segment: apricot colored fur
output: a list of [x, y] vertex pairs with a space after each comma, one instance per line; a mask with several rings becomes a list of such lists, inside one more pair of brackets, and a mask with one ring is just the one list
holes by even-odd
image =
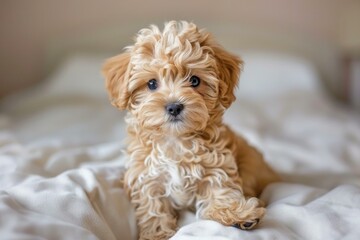
[[[112, 104], [121, 110], [128, 110], [127, 117], [129, 140], [127, 149], [128, 155], [127, 171], [124, 180], [124, 186], [135, 209], [140, 239], [168, 239], [174, 234], [177, 228], [178, 211], [184, 209], [194, 209], [199, 218], [215, 220], [227, 226], [236, 225], [243, 229], [249, 229], [255, 226], [265, 214], [265, 209], [257, 198], [266, 185], [280, 179], [264, 161], [261, 154], [222, 122], [224, 112], [235, 99], [234, 91], [237, 85], [243, 63], [241, 59], [223, 49], [207, 31], [198, 29], [193, 23], [172, 21], [166, 24], [163, 31], [154, 26], [140, 30], [135, 40], [135, 44], [126, 48], [125, 52], [108, 60], [104, 65], [103, 72]], [[185, 106], [179, 117], [179, 121], [174, 122], [164, 108], [170, 102], [179, 102]], [[189, 78], [194, 75], [201, 79], [200, 85], [194, 88], [190, 85]], [[147, 85], [149, 79], [155, 79], [158, 84], [157, 90], [150, 90]]]

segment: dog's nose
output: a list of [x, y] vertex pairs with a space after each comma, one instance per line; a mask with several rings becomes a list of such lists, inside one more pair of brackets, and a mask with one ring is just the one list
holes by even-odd
[[171, 115], [175, 117], [181, 113], [181, 112], [184, 108], [183, 104], [177, 103], [171, 103], [167, 105], [166, 106], [166, 111]]

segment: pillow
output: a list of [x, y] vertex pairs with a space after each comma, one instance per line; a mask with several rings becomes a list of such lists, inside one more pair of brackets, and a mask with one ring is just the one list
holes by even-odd
[[322, 91], [320, 79], [318, 73], [313, 65], [305, 59], [284, 54], [267, 52], [242, 51], [244, 52], [238, 54], [245, 62], [243, 71], [241, 75], [239, 87], [236, 93], [237, 98], [238, 97], [249, 99], [265, 99], [285, 94], [291, 93], [295, 91], [300, 92], [311, 92], [318, 93]]

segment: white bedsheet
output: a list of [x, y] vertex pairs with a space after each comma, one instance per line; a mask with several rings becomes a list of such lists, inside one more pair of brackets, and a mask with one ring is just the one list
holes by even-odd
[[[108, 101], [99, 72], [102, 58], [87, 56], [71, 57], [46, 84], [24, 95], [13, 97], [2, 104], [0, 119], [0, 239], [134, 239], [136, 235], [135, 222], [131, 207], [121, 188], [120, 177], [124, 170], [121, 150], [125, 133], [122, 113], [111, 107]], [[181, 227], [173, 239], [235, 239], [360, 239], [360, 115], [335, 104], [321, 92], [315, 72], [303, 62], [278, 56], [276, 62], [271, 56], [272, 65], [265, 64], [266, 57], [248, 54], [245, 58], [246, 66], [241, 91], [245, 91], [224, 118], [230, 125], [263, 151], [268, 161], [283, 177], [285, 182], [271, 185], [266, 189], [261, 198], [269, 202], [268, 212], [263, 222], [254, 231], [243, 231], [230, 227], [225, 227], [213, 221], [196, 220], [193, 213], [184, 212], [180, 221]], [[294, 82], [282, 84], [287, 79]], [[263, 70], [263, 74], [259, 73], [259, 68]]]

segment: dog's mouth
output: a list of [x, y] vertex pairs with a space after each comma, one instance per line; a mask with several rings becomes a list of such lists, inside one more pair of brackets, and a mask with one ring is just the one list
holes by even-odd
[[168, 116], [166, 123], [165, 125], [164, 123], [164, 127], [163, 129], [167, 134], [174, 135], [178, 136], [186, 132], [188, 132], [189, 128], [186, 124], [186, 122], [184, 118], [180, 115], [178, 116]]
[[176, 124], [177, 123], [183, 122], [183, 119], [181, 117], [177, 116], [175, 117], [171, 116], [170, 118], [169, 116], [168, 122]]

